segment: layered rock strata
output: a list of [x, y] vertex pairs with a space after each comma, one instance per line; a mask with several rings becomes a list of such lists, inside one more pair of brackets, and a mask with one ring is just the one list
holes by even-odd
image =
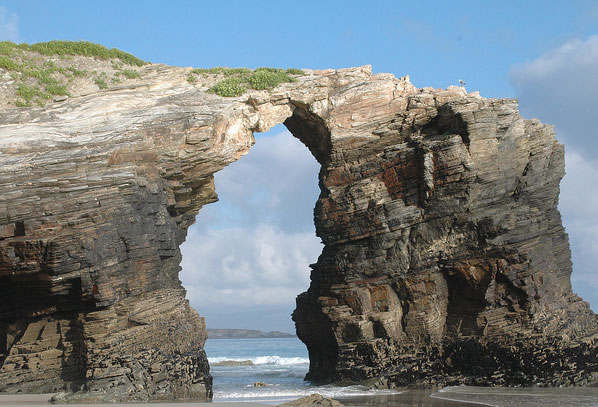
[[[0, 391], [18, 392], [76, 391], [76, 399], [107, 401], [211, 397], [211, 378], [203, 347], [206, 336], [204, 319], [190, 308], [178, 277], [181, 258], [179, 247], [201, 206], [217, 200], [212, 175], [247, 152], [254, 141], [252, 133], [282, 123], [307, 146], [321, 166], [319, 183], [322, 191], [315, 210], [316, 232], [326, 246], [312, 271], [310, 289], [298, 297], [294, 317], [298, 334], [308, 347], [311, 362], [308, 379], [321, 382], [377, 380], [376, 386], [450, 383], [551, 383], [549, 377], [576, 384], [596, 380], [597, 318], [571, 290], [569, 245], [557, 208], [559, 183], [564, 172], [563, 147], [556, 142], [551, 127], [520, 117], [514, 100], [489, 100], [455, 87], [444, 90], [415, 88], [407, 79], [385, 74], [372, 75], [369, 67], [309, 72], [271, 91], [253, 91], [232, 99], [207, 93], [204, 85], [187, 82], [188, 69], [154, 65], [143, 83], [77, 97], [42, 108], [5, 109], [0, 117]], [[479, 354], [489, 359], [480, 371]]]

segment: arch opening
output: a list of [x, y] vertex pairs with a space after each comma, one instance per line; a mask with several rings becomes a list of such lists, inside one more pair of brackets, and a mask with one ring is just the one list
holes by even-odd
[[[301, 384], [308, 369], [308, 355], [304, 344], [296, 338], [270, 345], [281, 349], [266, 350], [264, 344], [257, 341], [246, 343], [239, 339], [232, 350], [230, 340], [220, 341], [215, 339], [228, 336], [252, 336], [260, 334], [248, 330], [265, 332], [267, 336], [275, 337], [281, 333], [295, 335], [291, 314], [295, 308], [295, 297], [309, 287], [310, 263], [315, 263], [323, 247], [315, 232], [313, 209], [320, 193], [317, 180], [328, 151], [325, 143], [317, 142], [323, 134], [313, 134], [318, 125], [316, 118], [307, 123], [305, 111], [299, 107], [300, 112], [266, 132], [254, 134], [256, 142], [247, 155], [214, 175], [219, 201], [200, 210], [194, 225], [189, 228], [186, 242], [181, 246], [182, 266], [180, 277], [191, 305], [206, 319], [208, 338], [205, 347], [214, 378], [214, 398], [231, 391], [231, 386], [237, 385], [236, 391], [244, 391], [245, 385], [238, 380], [261, 382], [281, 380], [280, 385]], [[281, 364], [291, 378], [261, 377], [260, 373], [268, 363]], [[247, 360], [256, 365], [254, 369], [244, 367], [245, 374], [231, 379], [231, 365], [240, 359]], [[255, 378], [244, 377], [253, 374]]]
[[[316, 180], [320, 166], [297, 138], [293, 137], [281, 123], [266, 133], [256, 133], [256, 143], [246, 156], [215, 174], [215, 183], [220, 202], [201, 208], [194, 225], [188, 230], [187, 240], [181, 247], [183, 257], [181, 279], [187, 291], [190, 302], [206, 319], [208, 329], [251, 328], [266, 331], [294, 332], [290, 315], [295, 306], [295, 297], [309, 286], [309, 264], [314, 263], [323, 248], [314, 232], [313, 208], [320, 192]], [[322, 150], [321, 146], [308, 142], [313, 152]], [[297, 120], [290, 120], [291, 126], [301, 126]]]

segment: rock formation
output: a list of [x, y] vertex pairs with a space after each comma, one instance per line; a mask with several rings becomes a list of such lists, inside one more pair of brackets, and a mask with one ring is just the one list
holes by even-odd
[[203, 347], [206, 336], [204, 320], [189, 306], [178, 278], [181, 258], [179, 247], [201, 206], [217, 200], [212, 175], [247, 152], [254, 141], [252, 133], [282, 123], [307, 146], [322, 167], [318, 178], [322, 192], [315, 208], [316, 231], [326, 247], [312, 271], [310, 289], [298, 297], [294, 317], [299, 337], [307, 344], [311, 362], [308, 379], [319, 382], [373, 379], [378, 387], [418, 384], [467, 383], [583, 383], [597, 379], [597, 318], [570, 288], [571, 261], [568, 242], [557, 208], [559, 182], [564, 173], [563, 151], [549, 126], [520, 117], [515, 100], [488, 100], [456, 86], [445, 90], [415, 88], [408, 79], [386, 74], [372, 75], [370, 67], [314, 71], [269, 91], [250, 91], [236, 98], [223, 98], [205, 91], [217, 78], [188, 83], [189, 69], [150, 65], [138, 83], [75, 97], [42, 108], [4, 109], [0, 121], [0, 390], [9, 392], [78, 391], [71, 399], [112, 401], [211, 397], [211, 379]]
[[343, 407], [344, 405], [338, 401], [330, 398], [325, 398], [319, 394], [315, 393], [293, 401], [284, 403], [279, 405], [279, 407]]

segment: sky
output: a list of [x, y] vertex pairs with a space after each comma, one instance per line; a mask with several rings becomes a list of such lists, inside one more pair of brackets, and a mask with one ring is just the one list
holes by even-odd
[[[560, 207], [571, 244], [574, 268], [572, 279], [574, 289], [598, 311], [598, 175], [598, 135], [593, 121], [598, 103], [598, 1], [446, 1], [428, 2], [404, 1], [306, 1], [296, 2], [266, 1], [136, 1], [0, 0], [0, 40], [32, 43], [57, 39], [90, 41], [124, 50], [150, 62], [193, 67], [229, 66], [299, 68], [339, 68], [372, 64], [374, 73], [389, 72], [399, 76], [409, 75], [416, 86], [444, 88], [464, 79], [468, 91], [478, 91], [486, 98], [506, 97], [519, 99], [522, 116], [554, 125], [558, 140], [566, 146], [566, 176], [561, 185]], [[297, 294], [306, 289], [309, 283], [309, 264], [315, 262], [322, 248], [313, 228], [313, 207], [318, 196], [317, 178], [318, 166], [305, 147], [292, 137], [282, 125], [260, 136], [248, 155], [215, 175], [220, 202], [202, 208], [184, 246], [182, 279], [192, 305], [207, 319], [208, 327], [294, 331], [290, 317]]]

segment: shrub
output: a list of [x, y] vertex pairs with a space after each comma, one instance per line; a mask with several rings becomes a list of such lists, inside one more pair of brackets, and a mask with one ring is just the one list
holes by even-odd
[[67, 96], [68, 94], [67, 90], [65, 85], [59, 84], [48, 84], [50, 85], [46, 85], [45, 89], [47, 93], [54, 96], [58, 95], [62, 95]]
[[294, 68], [290, 68], [286, 70], [286, 73], [292, 75], [299, 75], [301, 76], [305, 75], [305, 72], [302, 70]]
[[141, 77], [141, 76], [137, 71], [133, 70], [124, 70], [119, 72], [128, 79], [142, 78]]
[[98, 87], [101, 90], [107, 89], [108, 87], [108, 85], [105, 79], [100, 78], [96, 78], [94, 81], [94, 82]]
[[108, 87], [107, 79], [107, 75], [104, 71], [94, 78], [94, 82], [98, 87], [100, 90], [107, 89]]
[[1, 41], [0, 44], [0, 55], [14, 55], [15, 52], [17, 48], [17, 45], [11, 42], [7, 41]]
[[32, 98], [41, 94], [39, 87], [35, 86], [30, 86], [24, 83], [19, 85], [16, 92], [18, 96], [22, 98], [25, 102], [29, 102], [33, 99]]
[[44, 104], [44, 100], [52, 98], [49, 93], [45, 92], [37, 85], [33, 86], [28, 85], [22, 82], [18, 87], [16, 92], [17, 96], [22, 99], [17, 101], [16, 105], [21, 107], [26, 106], [31, 106], [31, 102], [35, 102], [41, 106], [45, 105]]
[[211, 92], [220, 95], [218, 96], [231, 97], [240, 96], [245, 92], [246, 88], [242, 82], [239, 78], [229, 78], [221, 81], [209, 90]]
[[45, 55], [78, 55], [94, 57], [104, 60], [107, 60], [116, 58], [126, 64], [140, 66], [148, 63], [136, 57], [129, 53], [119, 50], [115, 48], [109, 49], [101, 45], [85, 41], [52, 41], [33, 44], [29, 46], [29, 50]]
[[271, 89], [277, 86], [282, 83], [295, 81], [295, 79], [290, 76], [283, 71], [279, 71], [268, 69], [258, 68], [249, 79], [249, 83], [252, 88], [258, 90]]
[[222, 72], [225, 76], [229, 77], [232, 76], [236, 76], [244, 78], [250, 76], [252, 71], [250, 69], [246, 68], [219, 68], [224, 70]]
[[87, 72], [83, 70], [80, 70], [74, 67], [68, 67], [65, 69], [73, 74], [71, 75], [78, 77], [82, 77], [86, 76]]
[[0, 56], [0, 67], [9, 71], [18, 71], [20, 66], [15, 62], [9, 58], [5, 56]]
[[[17, 99], [14, 103], [18, 106], [31, 106], [33, 102], [43, 106], [46, 100], [50, 99], [54, 96], [68, 96], [67, 87], [75, 77], [91, 76], [91, 78], [100, 89], [107, 89], [110, 83], [119, 83], [121, 79], [120, 75], [130, 79], [141, 77], [140, 73], [133, 69], [124, 69], [124, 65], [140, 66], [147, 63], [130, 54], [114, 48], [109, 49], [101, 45], [83, 41], [53, 41], [29, 45], [24, 43], [18, 45], [8, 41], [0, 41], [0, 68], [10, 71], [11, 80], [15, 81], [17, 86], [16, 93]], [[77, 68], [73, 66], [67, 66], [62, 62], [58, 66], [55, 58], [47, 58], [31, 55], [35, 53], [48, 56], [59, 57], [62, 61], [70, 59], [76, 55], [91, 57], [103, 60], [109, 60], [117, 72], [110, 79], [106, 73], [94, 74]]]
[[226, 76], [224, 79], [208, 90], [212, 93], [227, 97], [238, 96], [242, 95], [248, 88], [259, 90], [269, 90], [283, 83], [297, 81], [292, 75], [304, 75], [303, 71], [296, 69], [289, 69], [285, 70], [277, 68], [263, 67], [258, 68], [253, 71], [247, 68], [234, 68], [217, 67], [205, 69], [194, 69], [189, 75], [187, 80], [192, 83], [196, 80], [195, 75], [204, 75], [209, 74]]

